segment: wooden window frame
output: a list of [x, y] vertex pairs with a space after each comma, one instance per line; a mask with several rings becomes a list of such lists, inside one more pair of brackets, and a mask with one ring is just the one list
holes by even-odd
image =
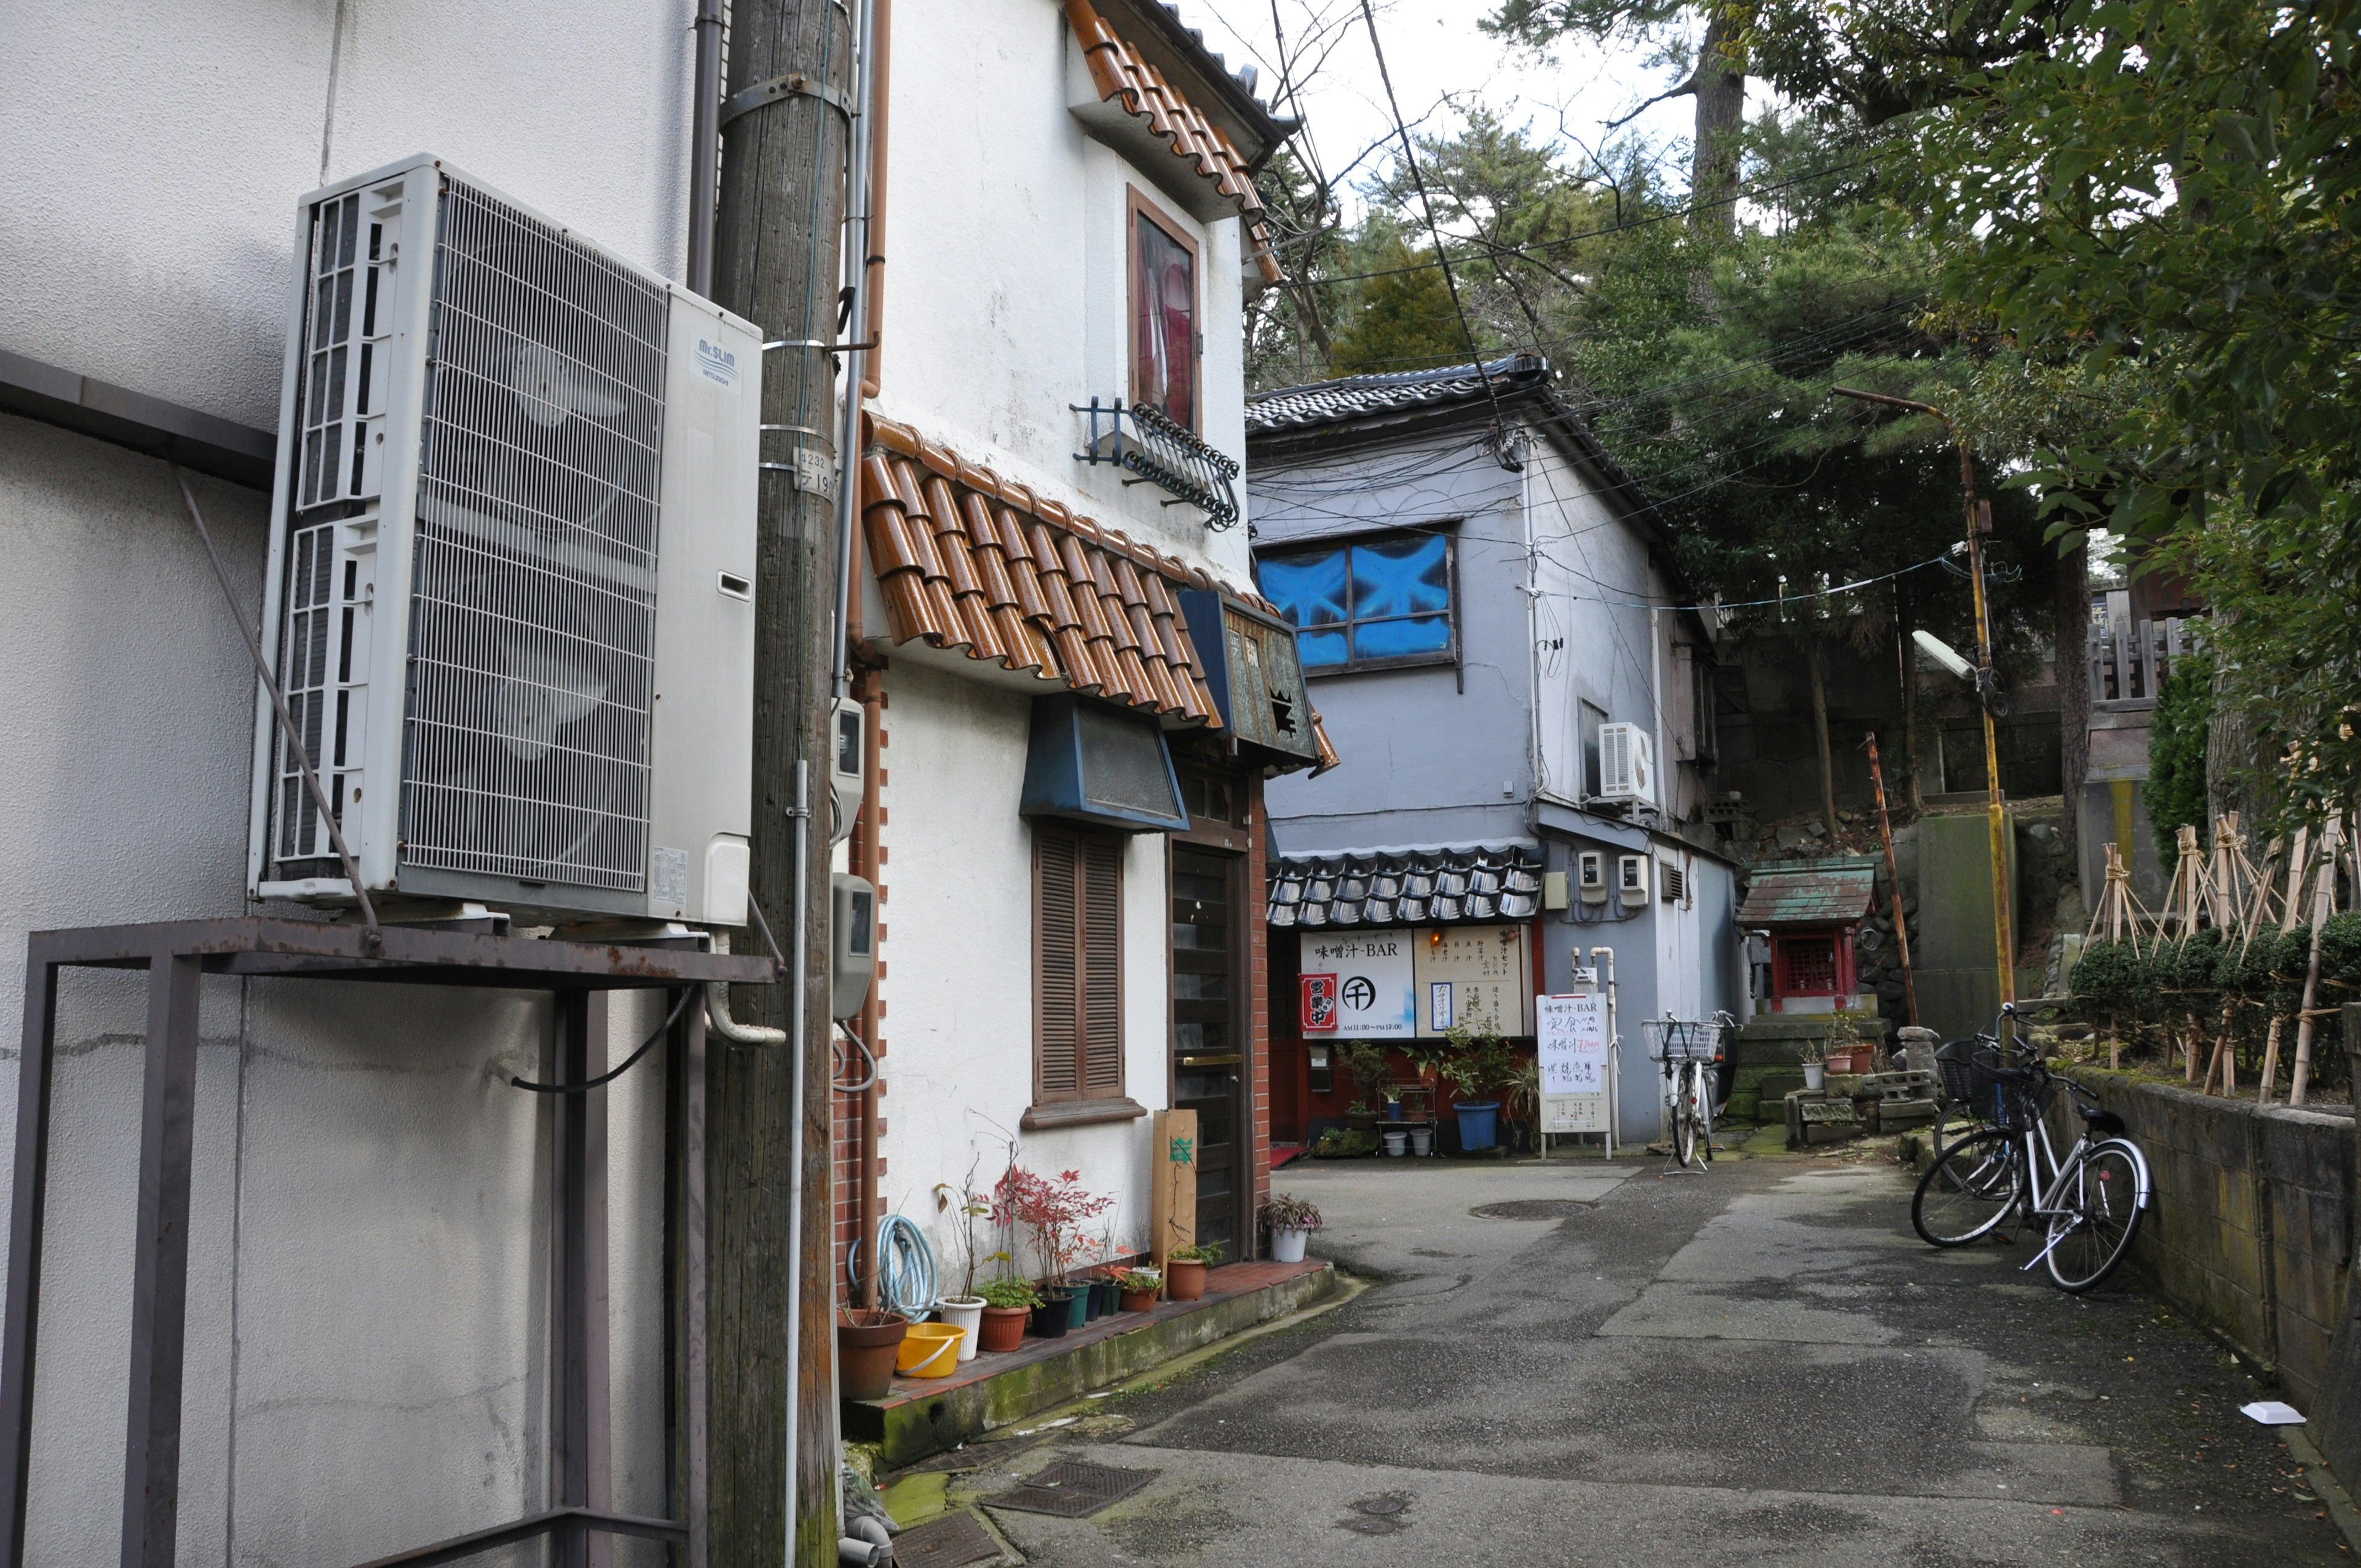
[[1204, 321], [1203, 258], [1199, 241], [1176, 219], [1133, 186], [1126, 184], [1126, 351], [1127, 396], [1135, 404], [1140, 399], [1139, 324], [1140, 321], [1138, 224], [1143, 216], [1190, 253], [1191, 283], [1191, 336], [1190, 340], [1191, 402], [1189, 430], [1201, 434], [1204, 411], [1203, 360]]
[[[1126, 836], [1064, 822], [1037, 821], [1032, 836], [1033, 1033], [1031, 1104], [1019, 1124], [1028, 1129], [1134, 1118], [1147, 1113], [1126, 1093], [1125, 946], [1124, 892], [1129, 845]], [[1068, 937], [1073, 973], [1071, 1088], [1050, 1088], [1046, 1080], [1053, 1049], [1046, 962], [1052, 957], [1054, 933], [1049, 929], [1043, 875], [1045, 851], [1053, 841], [1072, 845], [1075, 871], [1072, 928]], [[1106, 906], [1112, 916], [1112, 963], [1093, 985], [1091, 874], [1093, 847], [1109, 852], [1114, 892]], [[1092, 1083], [1093, 1038], [1091, 1018], [1094, 1010], [1112, 1020], [1113, 1083]], [[1101, 992], [1109, 986], [1113, 992], [1111, 1002]]]
[[[1439, 535], [1444, 539], [1448, 602], [1444, 613], [1451, 635], [1448, 648], [1433, 652], [1366, 659], [1353, 657], [1340, 663], [1303, 666], [1302, 674], [1307, 681], [1333, 675], [1399, 669], [1462, 664], [1463, 658], [1459, 565], [1459, 530], [1464, 520], [1455, 518], [1423, 525], [1351, 533], [1292, 545], [1279, 540], [1254, 553], [1258, 591], [1260, 565], [1266, 560], [1314, 555], [1389, 543], [1408, 537]], [[1415, 616], [1377, 617], [1365, 621], [1351, 614], [1350, 597], [1351, 567], [1346, 568], [1348, 604], [1346, 620], [1333, 626], [1296, 630], [1321, 631], [1343, 630], [1350, 645], [1352, 629], [1359, 625], [1419, 618]]]

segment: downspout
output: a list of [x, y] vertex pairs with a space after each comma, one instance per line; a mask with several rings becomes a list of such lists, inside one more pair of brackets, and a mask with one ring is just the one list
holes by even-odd
[[[882, 1064], [880, 1046], [878, 984], [873, 981], [860, 1014], [859, 1032], [875, 1064], [860, 1098], [858, 1205], [862, 1255], [869, 1265], [860, 1283], [862, 1306], [876, 1307], [882, 1263], [880, 1196]], [[875, 885], [881, 884], [881, 748], [882, 685], [877, 671], [863, 669], [852, 687], [863, 708], [863, 791], [857, 830], [852, 841], [852, 872]]]
[[695, 25], [695, 101], [692, 117], [686, 270], [686, 287], [700, 297], [711, 297], [718, 192], [719, 128], [724, 0], [699, 0]]
[[867, 116], [872, 145], [870, 163], [869, 223], [865, 274], [869, 284], [866, 315], [871, 343], [861, 384], [861, 396], [873, 400], [882, 385], [882, 335], [888, 197], [892, 0], [872, 0], [874, 60]]
[[848, 321], [849, 341], [840, 347], [843, 367], [835, 517], [837, 579], [830, 694], [840, 700], [848, 694], [850, 676], [849, 632], [862, 430], [862, 395], [868, 372], [866, 355], [870, 334], [871, 232], [878, 26], [884, 0], [862, 0], [857, 21], [857, 80], [852, 126], [854, 144], [848, 158], [845, 251], [851, 259], [851, 300]]
[[1541, 719], [1542, 693], [1537, 617], [1537, 554], [1532, 516], [1532, 463], [1521, 465], [1519, 471], [1519, 501], [1525, 553], [1526, 578], [1524, 591], [1528, 631], [1526, 649], [1529, 674], [1529, 784], [1525, 806], [1527, 831], [1539, 842], [1539, 801], [1544, 778]]

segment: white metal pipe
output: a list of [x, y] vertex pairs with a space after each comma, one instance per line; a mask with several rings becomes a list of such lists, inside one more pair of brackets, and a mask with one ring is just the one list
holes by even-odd
[[[1608, 1029], [1609, 1039], [1609, 1105], [1608, 1157], [1612, 1159], [1614, 1147], [1620, 1137], [1620, 1062], [1621, 1045], [1618, 1023], [1617, 1000], [1613, 948], [1595, 945], [1588, 951], [1590, 964], [1605, 989]], [[1605, 961], [1603, 969], [1599, 963], [1603, 954]]]
[[791, 1018], [785, 1034], [792, 1042], [790, 1062], [790, 1187], [788, 1205], [785, 1458], [785, 1536], [782, 1557], [786, 1568], [793, 1568], [796, 1526], [800, 1358], [801, 1265], [805, 1113], [805, 1076], [807, 948], [810, 930], [808, 884], [809, 823], [809, 761], [797, 761], [793, 829], [796, 900], [791, 945], [786, 955], [791, 974]]

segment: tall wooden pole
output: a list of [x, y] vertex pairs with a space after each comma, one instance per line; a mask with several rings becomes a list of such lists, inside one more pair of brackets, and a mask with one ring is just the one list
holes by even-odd
[[1906, 1014], [1910, 1026], [1917, 1026], [1919, 1022], [1915, 992], [1915, 981], [1909, 950], [1905, 910], [1901, 891], [1879, 752], [1873, 731], [1865, 735], [1865, 745], [1872, 773], [1881, 838], [1891, 889], [1891, 905], [1905, 993]]
[[[1982, 535], [1990, 530], [1990, 506], [1977, 501], [1971, 453], [1967, 443], [1939, 409], [1921, 401], [1837, 386], [1833, 394], [1865, 402], [1909, 410], [1936, 419], [1958, 445], [1975, 627], [1975, 684], [1982, 725], [1987, 776], [1988, 826], [1999, 997], [2004, 1007], [2015, 1002], [2013, 923], [2007, 862], [2007, 836], [1992, 704], [1996, 686], [1992, 664], [1989, 612], [1982, 557]], [[1997, 1025], [2004, 1044], [2009, 1036], [2006, 1019]]]
[[[827, 969], [829, 861], [825, 830], [814, 831], [797, 880], [797, 765], [825, 778], [835, 589], [832, 511], [837, 390], [829, 353], [810, 344], [831, 339], [842, 269], [840, 256], [853, 70], [851, 16], [829, 0], [742, 0], [731, 8], [713, 280], [717, 301], [757, 323], [769, 345], [763, 357], [763, 429], [757, 576], [752, 895], [789, 946], [800, 908], [807, 943], [785, 957], [803, 970], [804, 1018], [791, 1019], [791, 985], [741, 994], [739, 1005], [789, 1034], [785, 1049], [716, 1042], [710, 1058], [708, 1157], [711, 1561], [715, 1568], [809, 1568], [836, 1563], [838, 1477], [834, 1431], [831, 1099]], [[801, 1257], [789, 1256], [790, 1156], [800, 1123]], [[787, 1321], [789, 1270], [800, 1272], [797, 1322]], [[796, 1409], [787, 1409], [790, 1365], [797, 1370]], [[791, 1051], [804, 1056], [799, 1104]]]
[[1824, 825], [1832, 847], [1839, 842], [1839, 824], [1834, 795], [1832, 752], [1829, 733], [1823, 652], [1819, 634], [1816, 631], [1806, 638], [1806, 653], [1818, 765]]

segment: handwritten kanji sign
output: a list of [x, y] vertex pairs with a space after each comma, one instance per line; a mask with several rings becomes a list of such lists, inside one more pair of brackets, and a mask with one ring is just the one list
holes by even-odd
[[1603, 998], [1594, 992], [1543, 996], [1536, 999], [1538, 1056], [1542, 1080], [1542, 1131], [1548, 1133], [1596, 1132], [1608, 1130], [1609, 1050]]

